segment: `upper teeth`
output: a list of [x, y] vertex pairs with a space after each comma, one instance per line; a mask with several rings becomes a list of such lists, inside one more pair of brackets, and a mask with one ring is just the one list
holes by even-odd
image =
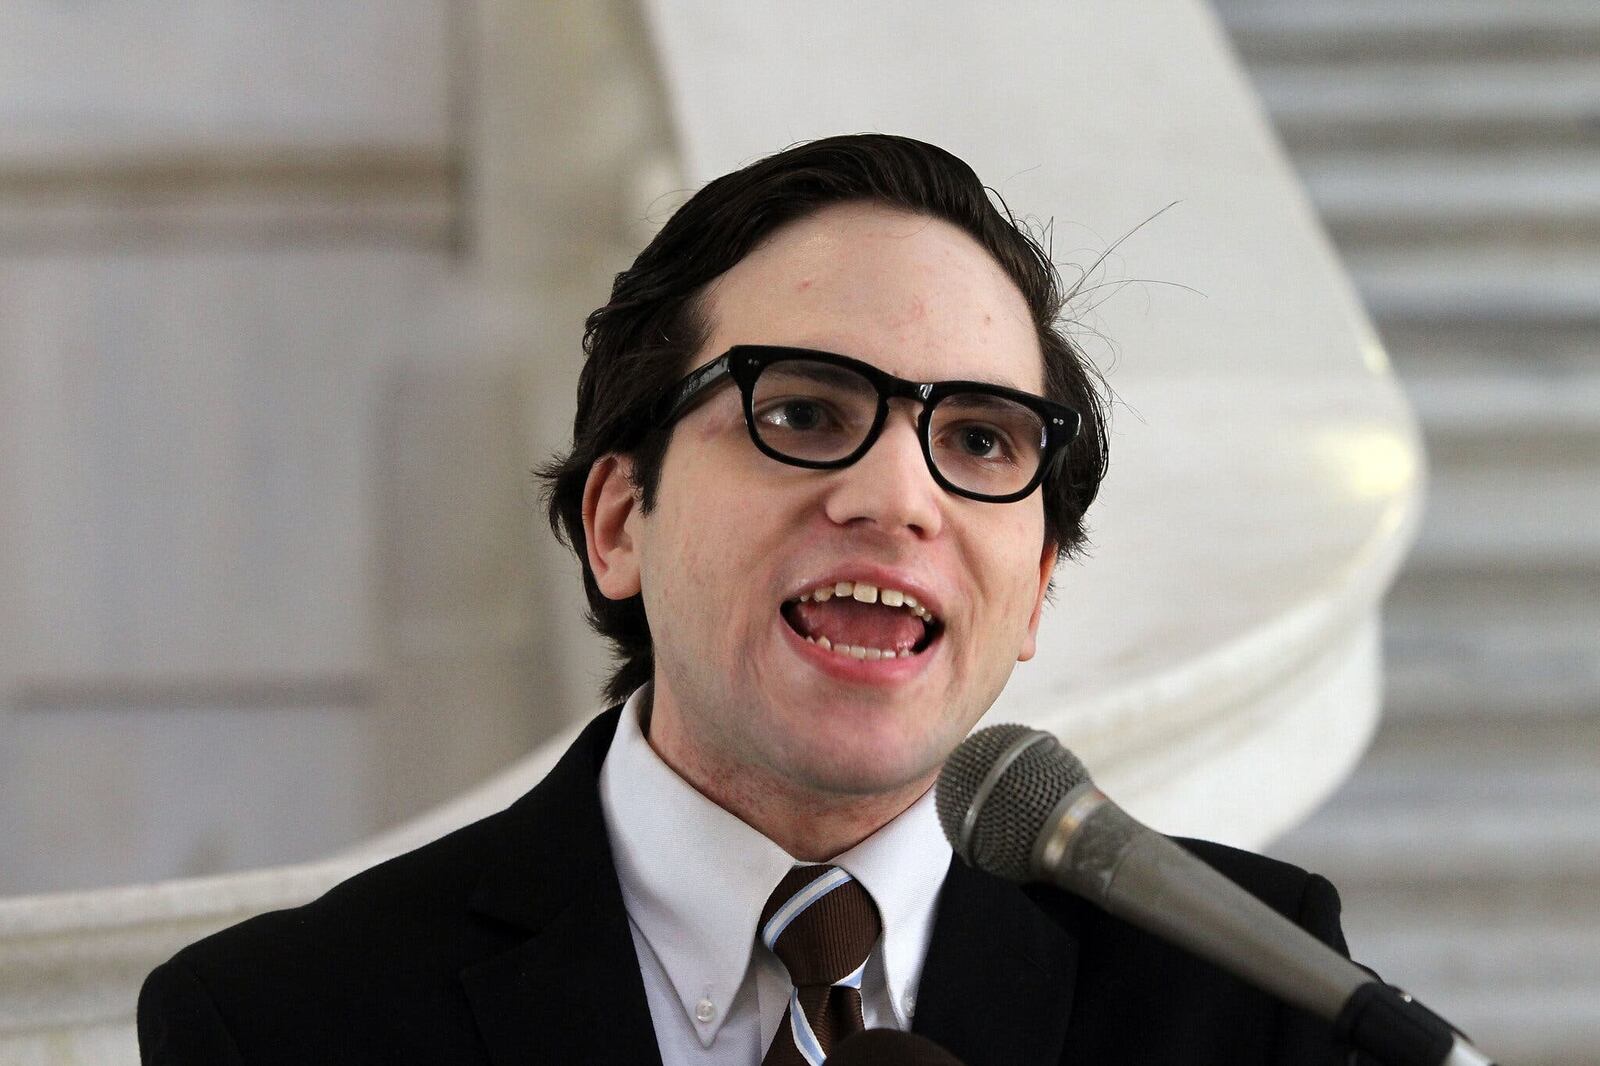
[[824, 602], [836, 596], [849, 597], [864, 603], [879, 603], [893, 607], [903, 607], [925, 621], [932, 622], [935, 617], [920, 604], [914, 596], [901, 590], [890, 588], [881, 588], [865, 582], [839, 581], [800, 595], [801, 602], [815, 601]]

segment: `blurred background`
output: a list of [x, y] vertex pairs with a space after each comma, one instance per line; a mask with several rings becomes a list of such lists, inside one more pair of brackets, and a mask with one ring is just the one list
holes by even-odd
[[635, 4], [470, 3], [445, 0], [66, 4], [21, 0], [0, 11], [0, 457], [0, 895], [208, 874], [319, 857], [436, 804], [527, 750], [573, 715], [589, 716], [601, 657], [582, 627], [575, 565], [546, 532], [530, 469], [568, 440], [583, 318], [650, 234], [660, 194], [678, 187]]
[[1384, 604], [1385, 717], [1368, 756], [1329, 805], [1274, 846], [1273, 853], [1333, 874], [1345, 901], [1347, 933], [1357, 956], [1408, 981], [1419, 995], [1508, 1062], [1593, 1063], [1600, 1045], [1600, 4], [1538, 0], [1530, 3], [1219, 0], [1216, 6], [1378, 329], [1422, 423], [1431, 469], [1421, 537]]
[[[583, 630], [575, 566], [547, 534], [529, 470], [566, 441], [583, 318], [684, 192], [636, 4], [531, 4], [484, 0], [10, 2], [0, 12], [0, 897], [212, 874], [320, 857], [437, 805], [592, 709], [603, 657]], [[1424, 425], [1432, 471], [1422, 538], [1386, 604], [1386, 717], [1368, 758], [1332, 802], [1270, 850], [1335, 877], [1356, 955], [1408, 983], [1509, 1062], [1587, 1064], [1600, 1037], [1600, 6], [1590, 2], [1220, 0], [1215, 7], [1360, 290]]]

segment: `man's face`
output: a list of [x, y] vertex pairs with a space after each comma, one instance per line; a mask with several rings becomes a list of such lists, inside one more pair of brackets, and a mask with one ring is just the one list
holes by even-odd
[[[728, 383], [677, 423], [663, 463], [656, 508], [648, 515], [624, 504], [619, 552], [596, 572], [607, 595], [622, 596], [642, 588], [656, 659], [652, 735], [671, 733], [702, 769], [748, 779], [726, 787], [783, 787], [836, 796], [884, 794], [925, 783], [1001, 691], [1016, 661], [1030, 657], [1055, 547], [1045, 542], [1041, 496], [1000, 505], [955, 497], [931, 480], [916, 433], [917, 404], [896, 399], [882, 434], [865, 456], [847, 469], [820, 471], [786, 466], [758, 452], [748, 437], [737, 388]], [[1021, 294], [981, 246], [950, 224], [871, 205], [835, 205], [782, 229], [713, 284], [706, 298], [710, 338], [694, 362], [700, 366], [740, 343], [802, 346], [849, 355], [911, 380], [972, 379], [1042, 393], [1042, 355]], [[840, 582], [863, 583], [913, 596], [935, 619], [931, 627], [904, 606], [798, 602]], [[831, 645], [901, 645], [919, 636], [912, 655], [868, 660], [806, 640], [832, 634]]]

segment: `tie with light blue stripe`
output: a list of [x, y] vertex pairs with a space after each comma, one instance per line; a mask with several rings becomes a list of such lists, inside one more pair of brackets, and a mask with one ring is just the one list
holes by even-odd
[[870, 894], [844, 870], [831, 866], [801, 866], [790, 871], [773, 892], [762, 913], [759, 933], [764, 944], [785, 964], [793, 984], [789, 1007], [763, 1062], [763, 1066], [819, 1066], [837, 1042], [864, 1028], [860, 985], [865, 963], [882, 930], [879, 914]]

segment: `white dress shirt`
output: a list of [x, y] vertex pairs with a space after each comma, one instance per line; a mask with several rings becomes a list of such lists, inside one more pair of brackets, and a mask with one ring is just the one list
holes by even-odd
[[[781, 961], [757, 939], [757, 921], [769, 894], [799, 860], [686, 783], [654, 753], [640, 727], [640, 710], [648, 705], [648, 684], [629, 697], [600, 775], [601, 801], [663, 1066], [758, 1066], [788, 1007], [791, 983]], [[866, 887], [880, 911], [884, 933], [868, 960], [861, 988], [867, 1027], [909, 1028], [940, 889], [952, 855], [937, 821], [932, 790], [862, 843], [832, 860]]]

